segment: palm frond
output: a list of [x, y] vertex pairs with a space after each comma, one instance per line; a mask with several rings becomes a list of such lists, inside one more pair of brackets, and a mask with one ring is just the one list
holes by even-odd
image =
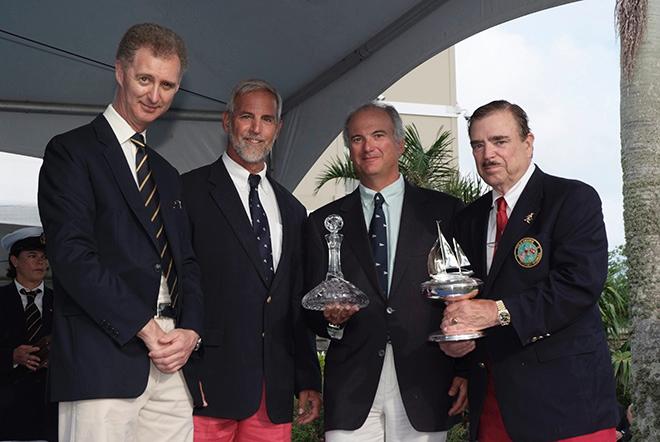
[[357, 175], [353, 164], [348, 153], [345, 153], [343, 158], [339, 157], [336, 157], [327, 164], [316, 181], [316, 186], [313, 193], [316, 195], [323, 185], [329, 181], [334, 180], [340, 180], [347, 182], [351, 179], [357, 179]]

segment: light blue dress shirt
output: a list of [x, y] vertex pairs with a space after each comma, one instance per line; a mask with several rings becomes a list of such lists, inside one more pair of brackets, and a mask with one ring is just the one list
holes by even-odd
[[[405, 183], [402, 175], [400, 174], [397, 180], [380, 191], [384, 199], [383, 209], [386, 220], [386, 227], [388, 246], [388, 294], [390, 291], [395, 257], [399, 232], [405, 188]], [[360, 184], [359, 189], [366, 228], [368, 232], [374, 210], [374, 197], [377, 192]]]

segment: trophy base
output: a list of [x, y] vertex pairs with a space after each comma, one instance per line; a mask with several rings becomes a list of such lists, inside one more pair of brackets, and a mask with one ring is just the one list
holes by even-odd
[[482, 331], [479, 331], [468, 333], [449, 335], [445, 335], [439, 331], [433, 333], [428, 336], [428, 341], [433, 342], [450, 342], [463, 341], [477, 339], [483, 337], [486, 333]]
[[483, 282], [479, 279], [470, 277], [465, 274], [455, 273], [444, 273], [436, 275], [431, 279], [421, 284], [421, 290], [423, 295], [430, 299], [441, 299], [447, 301], [456, 301], [464, 299], [468, 299], [476, 296], [470, 293], [479, 288]]

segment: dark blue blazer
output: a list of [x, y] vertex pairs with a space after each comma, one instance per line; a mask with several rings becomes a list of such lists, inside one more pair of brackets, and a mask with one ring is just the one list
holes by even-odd
[[[487, 222], [492, 203], [492, 192], [488, 193], [462, 211], [456, 218], [455, 235], [473, 265], [476, 275], [485, 282], [479, 297], [487, 299], [502, 299], [511, 315], [511, 326], [491, 328], [485, 338], [479, 339], [470, 364], [470, 412], [472, 441], [476, 438], [486, 385], [486, 363], [491, 366], [498, 402], [506, 429], [514, 441], [550, 441], [589, 433], [616, 425], [618, 413], [610, 357], [597, 303], [607, 274], [607, 241], [600, 200], [593, 188], [581, 182], [547, 175], [537, 168], [531, 177], [513, 210], [494, 257], [490, 271], [486, 275], [486, 246]], [[517, 246], [529, 243], [530, 239], [537, 241], [541, 248], [537, 265], [531, 258], [524, 267], [515, 256]]]
[[[91, 123], [55, 137], [47, 145], [39, 180], [38, 203], [47, 241], [48, 258], [52, 268], [55, 293], [52, 348], [49, 374], [52, 401], [66, 401], [101, 398], [134, 398], [143, 392], [148, 381], [149, 361], [147, 348], [135, 334], [154, 316], [161, 275], [159, 254], [154, 230], [124, 155], [111, 128], [103, 116], [99, 115]], [[191, 247], [188, 222], [177, 171], [158, 154], [149, 148], [150, 166], [159, 191], [162, 218], [179, 280], [176, 326], [201, 332], [202, 312], [202, 296], [199, 284], [199, 269]], [[189, 385], [195, 403], [200, 401], [198, 387]]]
[[306, 214], [304, 207], [283, 187], [269, 176], [277, 201], [282, 221], [282, 252], [272, 283], [267, 285], [265, 269], [259, 254], [257, 242], [251, 223], [223, 161], [221, 157], [215, 162], [182, 175], [184, 194], [192, 229], [193, 246], [200, 264], [204, 294], [204, 342], [201, 360], [194, 363], [208, 406], [196, 409], [194, 414], [240, 420], [257, 412], [265, 385], [268, 415], [274, 424], [292, 421], [294, 394], [309, 389], [321, 391], [320, 373], [312, 333], [306, 328], [301, 311], [302, 284], [301, 233]]
[[[14, 368], [13, 359], [13, 350], [21, 345], [27, 344], [28, 340], [24, 310], [20, 296], [13, 281], [7, 285], [0, 287], [0, 416], [2, 416], [0, 427], [0, 440], [28, 440], [39, 439], [56, 440], [55, 424], [57, 413], [56, 406], [47, 403], [46, 394], [46, 385], [47, 369], [41, 369], [33, 372], [20, 365]], [[53, 291], [46, 286], [42, 301], [42, 327], [36, 338], [37, 340], [51, 333], [53, 306]]]
[[[453, 399], [447, 395], [453, 377], [458, 375], [456, 361], [443, 353], [436, 344], [427, 341], [428, 334], [438, 330], [442, 317], [443, 303], [422, 297], [420, 284], [430, 278], [427, 269], [427, 256], [437, 237], [436, 220], [446, 226], [462, 205], [459, 200], [442, 193], [416, 187], [406, 183], [391, 286], [388, 297], [380, 290], [358, 189], [346, 196], [319, 209], [310, 215], [306, 230], [306, 289], [311, 289], [325, 278], [328, 267], [328, 252], [324, 236], [328, 233], [323, 224], [328, 215], [339, 214], [344, 222], [341, 250], [341, 263], [344, 277], [363, 291], [371, 303], [352, 317], [346, 324], [342, 340], [331, 340], [325, 361], [324, 386], [325, 430], [355, 430], [363, 424], [373, 403], [380, 377], [387, 341], [391, 342], [399, 387], [407, 415], [413, 427], [418, 431], [431, 432], [446, 430], [453, 422], [447, 415]], [[320, 312], [308, 312], [306, 317], [317, 334], [327, 337], [327, 323]]]

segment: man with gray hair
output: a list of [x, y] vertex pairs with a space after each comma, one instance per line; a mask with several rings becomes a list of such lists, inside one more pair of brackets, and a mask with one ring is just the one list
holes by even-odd
[[49, 384], [51, 400], [59, 402], [59, 438], [63, 441], [192, 441], [192, 401], [202, 403], [197, 384], [186, 384], [182, 369], [195, 349], [199, 348], [202, 322], [202, 303], [198, 267], [191, 246], [187, 217], [182, 200], [178, 171], [146, 144], [147, 127], [168, 110], [180, 85], [187, 61], [184, 43], [175, 32], [153, 23], [134, 25], [122, 36], [115, 63], [116, 94], [113, 102], [89, 124], [55, 137], [47, 145], [39, 182], [39, 211], [48, 240], [48, 250], [55, 289], [52, 351], [50, 355]]
[[269, 175], [266, 161], [282, 125], [281, 116], [282, 100], [274, 87], [262, 80], [244, 80], [235, 87], [223, 118], [223, 127], [228, 136], [227, 151], [215, 162], [183, 175], [184, 194], [192, 227], [193, 245], [201, 267], [205, 304], [203, 357], [196, 368], [207, 406], [195, 411], [195, 441], [290, 441], [294, 394], [298, 395], [298, 423], [312, 422], [320, 413], [320, 376], [313, 336], [303, 323], [301, 301], [303, 293], [301, 232], [306, 216], [305, 208], [282, 186]]
[[324, 417], [327, 442], [344, 442], [356, 440], [383, 441], [444, 441], [454, 416], [462, 412], [467, 402], [467, 384], [455, 362], [426, 339], [436, 329], [442, 317], [442, 306], [420, 295], [420, 284], [428, 279], [427, 255], [437, 237], [436, 221], [441, 221], [444, 228], [462, 205], [459, 200], [443, 193], [416, 187], [406, 181], [399, 171], [398, 161], [404, 150], [404, 131], [400, 116], [394, 107], [378, 103], [368, 103], [353, 111], [347, 118], [343, 135], [360, 182], [359, 187], [352, 193], [313, 212], [309, 218], [306, 230], [306, 286], [309, 290], [323, 280], [328, 268], [324, 221], [330, 214], [339, 214], [344, 221], [341, 257], [344, 277], [367, 295], [371, 303], [364, 309], [329, 306], [322, 312], [308, 312], [309, 323], [317, 334], [331, 339], [325, 362]]

